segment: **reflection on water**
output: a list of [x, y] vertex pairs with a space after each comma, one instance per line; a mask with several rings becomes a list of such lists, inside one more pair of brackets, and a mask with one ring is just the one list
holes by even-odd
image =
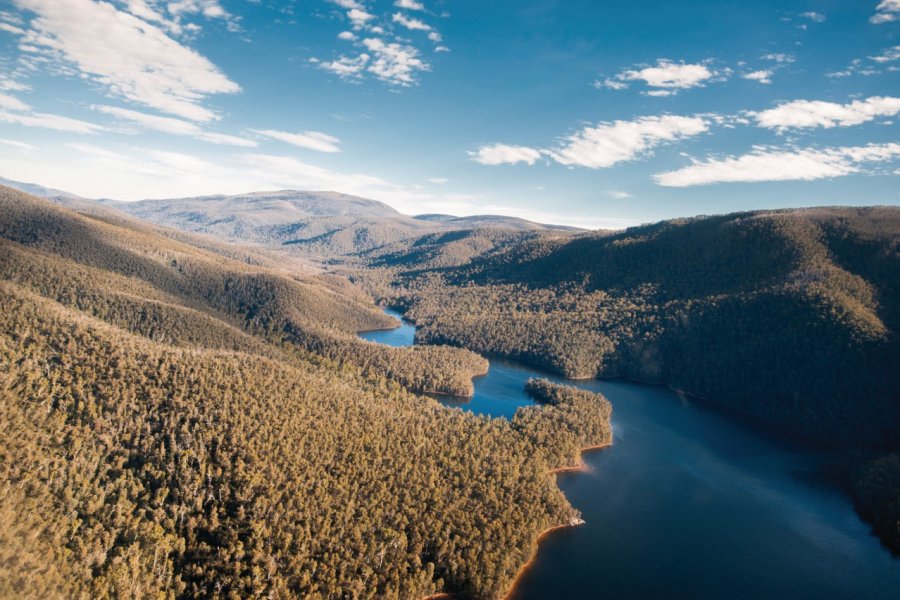
[[[592, 469], [589, 473], [558, 474], [558, 483], [572, 504], [582, 512], [587, 524], [555, 532], [541, 544], [537, 561], [517, 589], [515, 599], [630, 597], [767, 598], [896, 598], [900, 585], [900, 560], [891, 557], [855, 514], [849, 500], [827, 476], [839, 459], [828, 451], [744, 419], [696, 404], [665, 389], [617, 381], [579, 381], [567, 383], [603, 393], [613, 404], [614, 446], [584, 454], [585, 461]], [[492, 360], [489, 374], [475, 380], [475, 396], [468, 402], [442, 400], [445, 404], [495, 416], [510, 417], [518, 407], [531, 403], [522, 390], [528, 377], [560, 379], [507, 361]], [[413, 344], [414, 328], [407, 323], [395, 330], [362, 334], [367, 339], [397, 346]]]

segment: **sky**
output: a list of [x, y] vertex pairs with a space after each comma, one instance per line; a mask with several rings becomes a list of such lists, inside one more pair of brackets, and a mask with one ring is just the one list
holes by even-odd
[[0, 176], [93, 197], [132, 200], [283, 189], [330, 190], [381, 200], [406, 213], [499, 214], [591, 228], [617, 228], [669, 218], [756, 209], [827, 205], [900, 205], [900, 0], [692, 0], [688, 2], [637, 0], [293, 0], [0, 0]]

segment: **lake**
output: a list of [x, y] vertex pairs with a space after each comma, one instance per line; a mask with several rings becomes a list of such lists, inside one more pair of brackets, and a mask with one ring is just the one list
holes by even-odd
[[[582, 526], [558, 530], [541, 542], [537, 559], [511, 597], [517, 600], [560, 598], [576, 600], [605, 597], [782, 598], [897, 598], [900, 588], [900, 559], [892, 557], [855, 513], [850, 500], [836, 484], [834, 474], [840, 466], [840, 454], [794, 438], [763, 424], [690, 400], [664, 388], [617, 381], [568, 381], [512, 362], [492, 359], [489, 374], [475, 379], [475, 397], [465, 402], [442, 399], [443, 404], [493, 416], [510, 417], [519, 406], [532, 404], [522, 389], [527, 378], [542, 377], [602, 393], [613, 405], [613, 447], [583, 454], [590, 472], [558, 474], [558, 484], [587, 522]], [[412, 345], [415, 329], [406, 321], [397, 329], [360, 334], [366, 339], [396, 346]]]

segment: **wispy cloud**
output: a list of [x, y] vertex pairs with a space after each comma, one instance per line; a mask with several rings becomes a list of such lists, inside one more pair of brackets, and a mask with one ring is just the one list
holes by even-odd
[[800, 13], [800, 17], [804, 18], [816, 23], [821, 23], [826, 21], [827, 17], [823, 14], [817, 12], [811, 11]]
[[16, 113], [0, 110], [0, 122], [12, 123], [28, 127], [34, 127], [72, 133], [87, 134], [99, 133], [104, 128], [96, 124], [60, 115], [36, 112], [26, 113]]
[[486, 145], [469, 154], [471, 159], [484, 165], [514, 164], [519, 163], [534, 164], [541, 156], [545, 156], [562, 165], [577, 166], [594, 169], [607, 168], [619, 163], [637, 159], [651, 154], [654, 148], [665, 144], [695, 136], [708, 131], [710, 122], [705, 118], [697, 116], [692, 117], [669, 115], [641, 117], [630, 121], [618, 120], [585, 127], [579, 131], [564, 138], [553, 148], [543, 149], [503, 144]]
[[269, 129], [263, 130], [258, 130], [254, 129], [253, 132], [263, 136], [281, 141], [298, 147], [305, 148], [325, 153], [335, 153], [340, 152], [340, 140], [327, 134], [315, 131], [305, 131], [301, 133], [293, 133]]
[[882, 117], [889, 117], [900, 114], [900, 98], [890, 97], [871, 97], [864, 100], [855, 100], [847, 104], [820, 101], [798, 100], [782, 104], [774, 108], [758, 112], [748, 113], [760, 127], [783, 131], [800, 128], [827, 128], [855, 126]]
[[103, 105], [94, 105], [93, 109], [121, 120], [139, 125], [144, 128], [180, 136], [187, 136], [215, 144], [249, 147], [256, 147], [256, 142], [241, 137], [207, 131], [190, 121], [169, 117], [165, 117], [113, 106]]
[[820, 150], [812, 149], [777, 149], [765, 147], [757, 148], [749, 154], [710, 159], [676, 170], [656, 174], [653, 179], [660, 185], [671, 187], [684, 187], [731, 182], [804, 181], [839, 177], [862, 172], [864, 163], [890, 161], [900, 157], [900, 144], [890, 143], [862, 146], [833, 148]]
[[35, 15], [27, 25], [20, 47], [24, 52], [37, 55], [53, 64], [75, 68], [81, 75], [102, 85], [113, 95], [191, 120], [208, 122], [217, 119], [218, 115], [202, 103], [208, 95], [239, 92], [241, 88], [201, 54], [169, 37], [162, 29], [108, 3], [85, 0], [13, 0], [18, 6]]
[[27, 127], [34, 127], [72, 133], [87, 134], [94, 134], [103, 130], [103, 126], [81, 120], [60, 115], [36, 112], [27, 104], [14, 96], [0, 93], [0, 122], [15, 124]]
[[420, 20], [415, 18], [411, 18], [401, 13], [394, 13], [392, 16], [392, 21], [412, 31], [423, 31], [427, 32], [432, 30], [431, 26]]
[[875, 24], [881, 24], [900, 20], [900, 0], [881, 0], [881, 2], [877, 5], [875, 14], [870, 19], [871, 22]]
[[557, 162], [564, 165], [573, 165], [596, 169], [610, 167], [618, 163], [635, 159], [648, 154], [656, 147], [663, 144], [695, 136], [707, 131], [709, 127], [708, 121], [701, 117], [665, 115], [644, 117], [629, 121], [618, 120], [587, 127], [576, 133], [563, 139], [563, 143], [546, 153]]
[[30, 110], [30, 106], [13, 96], [6, 94], [0, 93], [0, 109], [3, 109], [15, 111], [26, 111]]
[[877, 55], [869, 58], [879, 64], [881, 64], [900, 60], [900, 45], [886, 49]]
[[35, 148], [33, 145], [17, 140], [5, 139], [0, 139], [0, 144], [13, 147], [23, 151], [27, 151], [32, 150]]

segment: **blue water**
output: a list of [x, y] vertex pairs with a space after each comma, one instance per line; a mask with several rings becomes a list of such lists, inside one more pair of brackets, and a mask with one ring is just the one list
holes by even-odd
[[[838, 455], [747, 419], [698, 404], [662, 388], [622, 382], [593, 380], [567, 383], [603, 393], [613, 405], [614, 446], [583, 455], [591, 472], [558, 475], [558, 483], [572, 504], [582, 512], [586, 525], [557, 531], [540, 544], [537, 560], [516, 589], [515, 599], [673, 598], [900, 598], [900, 559], [892, 557], [855, 513], [847, 496], [834, 484], [832, 474], [841, 459]], [[530, 403], [522, 388], [528, 377], [560, 379], [507, 361], [492, 360], [489, 374], [475, 380], [475, 397], [469, 402], [442, 400], [444, 404], [495, 416], [511, 416], [516, 408]], [[414, 327], [405, 321], [399, 329], [362, 334], [366, 339], [398, 346], [413, 344]]]

